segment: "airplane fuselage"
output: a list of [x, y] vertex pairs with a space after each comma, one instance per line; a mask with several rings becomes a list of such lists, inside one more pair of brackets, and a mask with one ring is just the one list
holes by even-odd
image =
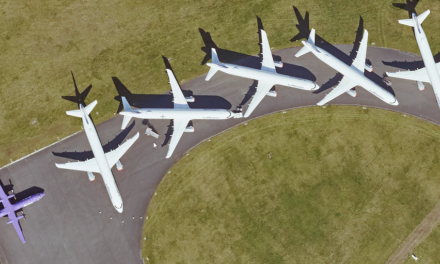
[[422, 27], [418, 22], [417, 19], [413, 19], [415, 24], [414, 30], [416, 39], [427, 73], [439, 106], [440, 108], [440, 77], [428, 42], [424, 31]]
[[3, 217], [9, 214], [9, 213], [14, 212], [23, 208], [40, 200], [45, 194], [43, 193], [39, 193], [28, 197], [14, 204], [10, 204], [12, 205], [8, 208], [5, 207], [5, 209], [0, 210], [0, 217]]
[[84, 111], [83, 124], [84, 130], [89, 142], [101, 174], [105, 185], [112, 203], [115, 208], [118, 212], [122, 213], [123, 209], [123, 203], [120, 194], [110, 167], [107, 160], [97, 133], [95, 128], [88, 115]]
[[397, 105], [398, 103], [396, 98], [389, 92], [369, 79], [364, 75], [364, 71], [361, 71], [354, 66], [350, 66], [333, 56], [329, 53], [319, 47], [315, 46], [316, 50], [312, 47], [311, 51], [316, 57], [326, 64], [354, 82], [374, 95], [386, 103], [392, 105]]
[[149, 119], [187, 119], [192, 120], [203, 119], [207, 120], [228, 119], [234, 117], [234, 113], [231, 111], [223, 109], [186, 109], [164, 108], [145, 108], [141, 109], [137, 109], [130, 111], [123, 111], [119, 113], [122, 115], [129, 115], [136, 118]]
[[310, 80], [294, 77], [273, 72], [256, 69], [232, 64], [223, 63], [219, 65], [212, 63], [208, 63], [209, 67], [214, 67], [220, 71], [232, 75], [245, 78], [266, 82], [289, 87], [294, 88], [305, 90], [315, 90], [319, 88], [319, 86]]

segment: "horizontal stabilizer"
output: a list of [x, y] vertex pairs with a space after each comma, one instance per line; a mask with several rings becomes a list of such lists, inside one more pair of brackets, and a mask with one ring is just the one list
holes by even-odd
[[310, 52], [310, 50], [308, 46], [303, 46], [303, 47], [300, 51], [295, 54], [295, 57], [299, 57], [309, 52]]
[[423, 22], [427, 17], [430, 13], [430, 10], [428, 10], [426, 11], [420, 15], [418, 16], [418, 20], [421, 25]]
[[[84, 108], [85, 111], [88, 116], [96, 105], [97, 103], [97, 99], [90, 104], [85, 107], [85, 108], [81, 105], [80, 104], [80, 108]], [[81, 109], [77, 110], [74, 110], [66, 111], [67, 116], [68, 115], [82, 118], [82, 116]]]
[[82, 115], [81, 110], [69, 110], [71, 111], [66, 111], [66, 114], [71, 116], [78, 117], [82, 118]]
[[399, 23], [405, 25], [413, 27], [415, 26], [414, 24], [414, 20], [412, 19], [401, 19], [403, 20], [398, 20]]
[[131, 115], [124, 115], [123, 120], [121, 127], [121, 130], [125, 129], [130, 121], [132, 117]]
[[214, 75], [214, 74], [219, 70], [213, 67], [211, 67], [205, 79], [205, 81], [209, 81]]

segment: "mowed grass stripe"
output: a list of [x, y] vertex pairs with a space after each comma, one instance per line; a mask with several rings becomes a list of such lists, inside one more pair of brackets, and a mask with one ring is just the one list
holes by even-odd
[[332, 106], [325, 109], [318, 107], [296, 109], [250, 121], [204, 142], [175, 164], [158, 187], [156, 196], [151, 201], [144, 226], [142, 252], [153, 263], [380, 263], [385, 261], [440, 200], [439, 156], [440, 128], [428, 122], [409, 116], [383, 110], [348, 106]]

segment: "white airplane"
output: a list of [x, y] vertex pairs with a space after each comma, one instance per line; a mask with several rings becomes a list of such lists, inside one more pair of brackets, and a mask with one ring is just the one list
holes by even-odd
[[307, 41], [302, 41], [304, 47], [294, 56], [299, 57], [311, 51], [316, 57], [329, 66], [339, 72], [344, 76], [338, 85], [316, 105], [323, 105], [346, 92], [354, 98], [357, 94], [353, 87], [360, 86], [368, 91], [386, 103], [393, 105], [398, 105], [397, 99], [389, 92], [364, 76], [364, 69], [365, 69], [371, 72], [373, 70], [371, 66], [365, 64], [366, 56], [368, 36], [367, 30], [364, 31], [364, 35], [362, 40], [356, 57], [350, 66], [341, 61], [319, 47], [315, 46], [315, 31], [313, 28]]
[[124, 111], [122, 111], [118, 114], [124, 115], [124, 117], [121, 129], [125, 128], [132, 117], [144, 119], [174, 119], [173, 132], [171, 139], [169, 149], [165, 158], [170, 158], [184, 132], [194, 132], [195, 130], [193, 126], [187, 126], [189, 121], [197, 119], [212, 119], [216, 120], [218, 119], [241, 118], [243, 113], [235, 113], [231, 111], [223, 109], [191, 109], [188, 105], [187, 100], [184, 96], [178, 83], [172, 71], [168, 69], [166, 69], [172, 89], [174, 108], [154, 108], [132, 109], [125, 97], [121, 97], [123, 105]]
[[386, 74], [391, 77], [399, 78], [403, 79], [416, 81], [418, 85], [419, 90], [424, 90], [424, 86], [422, 82], [427, 82], [431, 83], [437, 102], [440, 108], [440, 79], [439, 74], [440, 66], [437, 62], [437, 66], [433, 58], [431, 50], [424, 31], [421, 25], [422, 23], [430, 13], [429, 9], [419, 16], [414, 13], [412, 15], [412, 19], [407, 19], [399, 20], [400, 24], [406, 25], [414, 27], [414, 31], [417, 43], [425, 65], [425, 68], [418, 69], [413, 71], [393, 72], [387, 72]]
[[244, 116], [244, 117], [248, 117], [254, 110], [266, 95], [273, 97], [277, 97], [277, 92], [270, 89], [275, 85], [279, 85], [311, 91], [319, 89], [319, 86], [315, 83], [309, 80], [276, 73], [275, 67], [283, 67], [283, 62], [274, 62], [267, 37], [266, 32], [261, 29], [262, 47], [262, 65], [261, 70], [256, 69], [232, 64], [222, 63], [219, 60], [215, 49], [212, 47], [212, 63], [206, 63], [211, 68], [207, 75], [205, 80], [209, 81], [213, 76], [219, 70], [228, 74], [245, 78], [256, 80], [258, 80], [258, 85], [256, 89], [256, 93], [253, 98]]
[[84, 130], [89, 142], [95, 158], [80, 162], [75, 162], [60, 164], [55, 164], [58, 168], [81, 171], [86, 171], [91, 182], [95, 180], [94, 172], [101, 174], [113, 206], [121, 214], [123, 210], [123, 202], [113, 175], [110, 168], [116, 165], [119, 171], [123, 169], [120, 159], [123, 155], [133, 144], [139, 138], [139, 132], [134, 136], [116, 149], [104, 154], [104, 152], [101, 143], [95, 128], [89, 116], [90, 113], [98, 102], [96, 100], [85, 107], [81, 104], [79, 110], [66, 111], [67, 114], [73, 116], [82, 118]]

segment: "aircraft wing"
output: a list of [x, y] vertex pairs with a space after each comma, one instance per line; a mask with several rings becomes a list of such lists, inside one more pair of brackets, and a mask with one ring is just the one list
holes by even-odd
[[269, 43], [267, 37], [266, 32], [263, 30], [261, 30], [261, 37], [262, 41], [261, 45], [262, 49], [262, 65], [261, 70], [273, 72], [276, 72], [275, 65], [273, 59], [272, 54]]
[[23, 234], [21, 228], [19, 224], [19, 220], [15, 214], [15, 212], [12, 212], [8, 214], [8, 216], [10, 220], [8, 223], [12, 223], [23, 244], [25, 243], [24, 235]]
[[350, 79], [344, 76], [343, 78], [337, 86], [319, 102], [318, 101], [317, 105], [323, 105], [337, 97], [346, 92], [355, 86], [359, 85], [358, 84]]
[[417, 70], [411, 71], [389, 72], [386, 72], [386, 74], [390, 77], [398, 78], [403, 79], [417, 81], [426, 82], [430, 82], [430, 81], [429, 77], [425, 68], [422, 68]]
[[100, 173], [100, 171], [97, 163], [95, 158], [93, 158], [86, 161], [71, 162], [62, 164], [57, 164], [56, 162], [55, 166], [62, 169], [75, 170], [80, 171], [93, 172]]
[[253, 98], [244, 116], [244, 117], [248, 117], [255, 109], [258, 105], [263, 99], [273, 86], [274, 85], [273, 83], [263, 82], [264, 81], [259, 81], [257, 86], [256, 89], [256, 93]]
[[364, 72], [365, 65], [366, 59], [367, 48], [368, 38], [368, 31], [366, 30], [364, 30], [364, 34], [361, 43], [357, 52], [357, 55], [352, 64], [352, 65], [362, 72]]
[[139, 137], [139, 131], [136, 135], [129, 139], [124, 143], [121, 145], [116, 149], [109, 152], [105, 153], [106, 158], [111, 169], [117, 162], [125, 153], [134, 143]]
[[176, 147], [186, 128], [188, 123], [191, 120], [187, 119], [174, 119], [173, 134], [172, 134], [168, 152], [167, 153], [166, 158], [170, 158], [173, 153]]
[[169, 78], [169, 82], [171, 86], [173, 95], [174, 103], [174, 109], [189, 109], [189, 108], [188, 104], [176, 79], [172, 71], [168, 69], [166, 69]]
[[0, 187], [0, 200], [2, 200], [2, 202], [6, 201], [10, 201], [9, 200], [6, 194], [1, 186]]

